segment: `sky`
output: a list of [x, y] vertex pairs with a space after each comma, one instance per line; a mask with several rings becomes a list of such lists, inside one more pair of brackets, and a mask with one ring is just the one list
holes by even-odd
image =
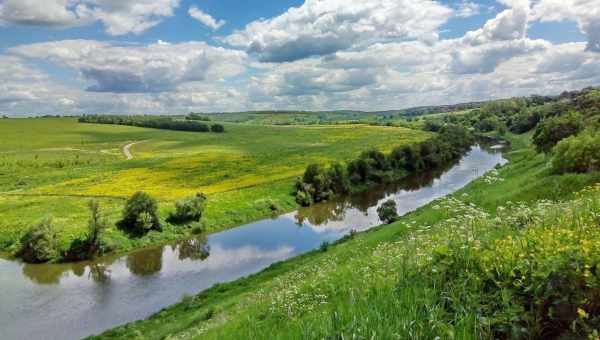
[[397, 109], [416, 106], [448, 104], [535, 94], [553, 94], [600, 84], [600, 0], [449, 0], [445, 1], [413, 0], [10, 0], [0, 0], [0, 114], [12, 116], [51, 114], [170, 114], [256, 110], [331, 110], [346, 109], [372, 111]]

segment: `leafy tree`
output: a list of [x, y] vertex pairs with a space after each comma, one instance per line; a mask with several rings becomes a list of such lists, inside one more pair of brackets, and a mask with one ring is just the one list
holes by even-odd
[[123, 211], [123, 217], [119, 224], [122, 228], [135, 234], [144, 234], [151, 230], [161, 230], [160, 222], [157, 211], [158, 209], [158, 202], [146, 193], [142, 192], [137, 192], [128, 200]]
[[377, 212], [379, 217], [381, 221], [387, 224], [393, 223], [394, 222], [398, 219], [397, 206], [395, 201], [390, 199], [383, 203], [381, 206], [377, 208]]
[[83, 239], [75, 239], [71, 244], [66, 256], [67, 259], [74, 261], [79, 261], [91, 259], [98, 255], [100, 255], [107, 250], [103, 248], [102, 239], [102, 235], [108, 227], [108, 223], [106, 219], [103, 215], [98, 201], [94, 200], [89, 202], [90, 216], [88, 223], [88, 228], [86, 237]]
[[221, 133], [225, 132], [225, 129], [223, 125], [221, 124], [212, 124], [210, 128], [211, 131], [217, 133]]
[[329, 170], [328, 173], [331, 183], [331, 187], [334, 192], [339, 194], [340, 193], [348, 193], [350, 190], [350, 183], [347, 170], [342, 164], [338, 163], [334, 163]]
[[169, 222], [177, 224], [183, 224], [191, 222], [199, 222], [203, 214], [206, 199], [207, 199], [205, 195], [201, 193], [197, 193], [194, 197], [184, 198], [186, 199], [178, 200], [175, 204], [175, 212], [170, 214], [169, 219], [168, 217]]
[[90, 215], [91, 214], [88, 224], [88, 229], [87, 240], [90, 245], [92, 253], [97, 253], [100, 247], [101, 239], [102, 235], [108, 227], [108, 223], [101, 210], [99, 202], [97, 200], [93, 200], [89, 202]]
[[550, 152], [557, 143], [563, 139], [579, 133], [583, 127], [583, 123], [581, 115], [575, 112], [570, 112], [569, 114], [548, 119], [540, 124], [535, 131], [533, 138], [533, 142], [537, 151], [546, 153]]
[[51, 218], [46, 218], [32, 227], [21, 239], [21, 247], [19, 254], [26, 262], [33, 263], [41, 263], [56, 259], [59, 255], [58, 243], [57, 238], [57, 233]]
[[561, 141], [554, 147], [554, 157], [552, 161], [552, 167], [555, 173], [582, 173], [600, 170], [600, 134], [589, 131], [576, 136], [572, 136]]

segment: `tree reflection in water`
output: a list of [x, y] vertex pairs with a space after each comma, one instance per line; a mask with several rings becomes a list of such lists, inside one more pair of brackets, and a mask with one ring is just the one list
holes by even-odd
[[367, 191], [360, 193], [338, 197], [331, 200], [310, 206], [300, 208], [295, 215], [296, 222], [300, 227], [307, 222], [314, 226], [326, 225], [331, 222], [336, 222], [343, 221], [349, 209], [353, 209], [357, 210], [367, 216], [369, 208], [376, 206], [378, 202], [395, 193], [399, 192], [400, 190], [413, 191], [430, 186], [435, 182], [433, 181], [439, 177], [459, 162], [458, 161], [447, 164], [433, 171], [426, 171], [409, 176], [397, 183], [381, 185], [371, 188]]
[[178, 256], [179, 260], [185, 260], [187, 259], [195, 261], [202, 261], [209, 257], [210, 253], [210, 247], [207, 242], [207, 238], [205, 236], [200, 238], [195, 239], [191, 239], [178, 242], [175, 248], [178, 252]]
[[162, 267], [162, 261], [163, 247], [157, 248], [151, 248], [138, 251], [131, 253], [127, 256], [126, 263], [127, 267], [132, 274], [139, 276], [146, 276], [154, 274], [161, 271]]

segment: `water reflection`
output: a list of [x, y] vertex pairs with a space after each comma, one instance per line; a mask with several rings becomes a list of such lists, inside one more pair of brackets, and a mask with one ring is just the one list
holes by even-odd
[[162, 268], [162, 258], [163, 248], [151, 248], [138, 251], [132, 253], [127, 256], [126, 264], [131, 273], [138, 276], [148, 276], [160, 271]]
[[173, 250], [178, 251], [178, 258], [183, 261], [187, 259], [195, 261], [202, 261], [209, 257], [210, 253], [210, 247], [207, 242], [207, 237], [203, 237], [199, 239], [192, 239], [181, 241], [175, 246]]
[[349, 211], [357, 211], [368, 217], [370, 209], [375, 206], [382, 200], [400, 191], [416, 191], [425, 187], [431, 186], [436, 179], [441, 178], [439, 177], [460, 162], [458, 160], [432, 171], [426, 171], [406, 177], [399, 183], [394, 183], [376, 186], [363, 193], [343, 196], [308, 207], [303, 207], [298, 210], [295, 215], [296, 223], [300, 226], [307, 224], [315, 226], [326, 225], [333, 222], [339, 222], [345, 220]]

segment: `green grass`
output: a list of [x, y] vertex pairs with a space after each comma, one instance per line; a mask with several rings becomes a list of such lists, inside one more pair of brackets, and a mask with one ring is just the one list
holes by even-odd
[[[496, 173], [491, 173], [448, 198], [433, 203], [410, 214], [393, 224], [376, 228], [329, 247], [325, 252], [317, 251], [277, 264], [258, 274], [230, 283], [218, 285], [194, 297], [189, 297], [147, 319], [106, 332], [99, 338], [257, 339], [356, 338], [467, 339], [503, 337], [540, 338], [551, 336], [581, 336], [598, 326], [598, 315], [593, 298], [600, 281], [598, 274], [586, 269], [600, 264], [600, 187], [579, 195], [574, 193], [600, 181], [600, 173], [556, 176], [548, 172], [547, 159], [532, 152], [526, 136], [510, 136], [514, 151], [508, 154], [511, 162]], [[560, 314], [556, 309], [546, 310], [549, 305], [568, 312]], [[576, 282], [585, 282], [579, 289], [571, 289]], [[557, 278], [566, 280], [566, 285], [557, 284]], [[542, 199], [561, 199], [557, 204]], [[575, 324], [575, 332], [568, 330]]]
[[[360, 125], [312, 126], [273, 126], [226, 124], [227, 133], [221, 134], [171, 131], [112, 125], [79, 124], [74, 118], [55, 119], [0, 119], [0, 212], [3, 218], [0, 222], [0, 251], [15, 251], [19, 238], [32, 224], [46, 216], [51, 215], [60, 231], [61, 246], [64, 251], [73, 239], [84, 234], [88, 217], [87, 202], [92, 198], [98, 198], [112, 225], [119, 219], [124, 200], [137, 191], [145, 191], [159, 200], [161, 216], [166, 217], [175, 200], [201, 192], [209, 196], [204, 220], [205, 228], [209, 232], [266, 217], [273, 213], [270, 208], [272, 201], [283, 210], [290, 210], [296, 207], [292, 192], [294, 178], [302, 173], [310, 162], [329, 163], [336, 160], [342, 161], [356, 157], [360, 152], [370, 147], [388, 151], [395, 146], [427, 139], [429, 134], [409, 129]], [[112, 245], [121, 251], [182, 237], [189, 231], [167, 225], [162, 234], [154, 233], [140, 239], [128, 239], [114, 228], [109, 231], [108, 238]], [[134, 159], [127, 162], [121, 151], [122, 147], [132, 142], [140, 142], [131, 148]]]

